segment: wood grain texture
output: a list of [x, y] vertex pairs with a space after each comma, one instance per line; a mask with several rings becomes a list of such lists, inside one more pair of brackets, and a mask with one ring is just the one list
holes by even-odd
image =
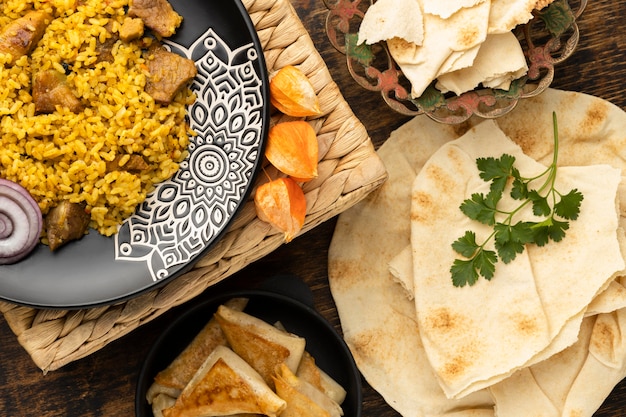
[[[6, 322], [0, 318], [0, 416], [23, 417], [37, 416], [42, 417], [62, 416], [69, 417], [122, 416], [129, 417], [134, 415], [134, 394], [138, 373], [144, 357], [153, 342], [163, 329], [186, 305], [176, 308], [89, 356], [60, 369], [43, 375], [17, 341]], [[626, 2], [599, 0], [590, 3], [579, 22], [581, 33], [580, 46], [571, 59], [557, 68], [554, 87], [591, 94], [608, 100], [622, 108], [626, 108], [626, 96], [623, 92], [623, 85], [626, 78], [626, 62], [623, 51], [626, 46], [626, 34], [620, 22], [626, 14]], [[313, 290], [316, 308], [340, 331], [339, 321], [327, 283], [327, 255], [335, 221], [331, 219], [200, 295], [198, 299], [203, 299], [218, 291], [239, 286], [246, 287], [258, 285], [264, 278], [281, 273], [298, 274]], [[344, 58], [329, 43], [323, 30], [326, 8], [321, 0], [291, 0], [330, 70], [331, 74], [356, 116], [363, 122], [376, 146], [382, 144], [390, 132], [408, 119], [389, 110], [378, 95], [361, 89], [351, 79], [345, 67]], [[364, 381], [363, 417], [395, 417], [400, 416]], [[620, 417], [626, 415], [626, 382], [621, 382], [594, 417]]]

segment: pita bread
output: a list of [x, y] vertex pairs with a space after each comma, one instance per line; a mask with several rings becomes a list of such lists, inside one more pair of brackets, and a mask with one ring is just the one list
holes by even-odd
[[485, 0], [448, 0], [444, 1], [438, 0], [423, 0], [424, 12], [441, 17], [441, 18], [446, 19], [450, 17], [461, 9], [464, 8], [470, 8]]
[[424, 38], [424, 32], [422, 12], [418, 0], [378, 0], [369, 7], [364, 16], [358, 32], [358, 44], [366, 43], [370, 45], [396, 37], [420, 46]]
[[249, 365], [231, 350], [224, 346], [217, 346], [202, 365], [171, 408], [163, 410], [163, 417], [186, 417], [225, 416], [242, 413], [258, 413], [274, 417], [279, 415], [286, 407], [285, 401], [278, 397], [267, 385], [259, 374]]
[[502, 415], [514, 417], [527, 417], [531, 409], [536, 417], [563, 416], [592, 416], [608, 396], [613, 388], [626, 376], [626, 339], [623, 331], [626, 324], [626, 310], [622, 308], [612, 313], [605, 313], [595, 316], [587, 317], [583, 323], [578, 341], [571, 347], [559, 354], [543, 362], [517, 373], [512, 377], [493, 386], [490, 390]]
[[[395, 131], [378, 151], [388, 169], [389, 179], [384, 185], [361, 202], [339, 216], [329, 252], [329, 283], [339, 314], [345, 338], [364, 377], [392, 407], [405, 417], [468, 416], [493, 416], [495, 404], [489, 389], [480, 390], [461, 399], [447, 399], [436, 380], [425, 355], [416, 321], [415, 306], [389, 271], [389, 262], [410, 243], [410, 192], [413, 180], [427, 159], [442, 145], [461, 136], [467, 127], [441, 125], [425, 117], [416, 117]], [[538, 138], [552, 137], [552, 122], [542, 118], [553, 111], [558, 111], [560, 136], [559, 162], [563, 165], [587, 165], [591, 163], [606, 163], [619, 168], [626, 168], [626, 156], [620, 151], [626, 148], [626, 116], [621, 109], [603, 100], [587, 95], [548, 89], [540, 96], [521, 101], [515, 111], [496, 120], [499, 127], [532, 158], [546, 165], [551, 159], [551, 140], [542, 141]], [[623, 343], [613, 337], [614, 345], [608, 344], [600, 359], [588, 348], [584, 366], [573, 366], [562, 357], [577, 344], [531, 367], [533, 374], [540, 372], [554, 377], [540, 386], [544, 391], [569, 400], [554, 403], [563, 410], [581, 410], [580, 417], [589, 417], [619, 380], [620, 360], [624, 358]], [[609, 327], [612, 335], [626, 335], [624, 321], [614, 320]], [[605, 319], [621, 315], [624, 309], [585, 318], [581, 330], [595, 317]], [[602, 344], [599, 329], [591, 333], [589, 345]], [[612, 366], [607, 378], [600, 364]], [[517, 386], [516, 393], [526, 392], [522, 386]], [[524, 395], [517, 395], [520, 402], [525, 400]], [[471, 120], [469, 125], [476, 125], [479, 120]], [[498, 384], [513, 380], [508, 378]]]
[[516, 26], [527, 23], [533, 18], [533, 11], [548, 6], [554, 0], [446, 0], [378, 0], [369, 7], [359, 28], [358, 42], [370, 44], [386, 41], [389, 52], [411, 85], [411, 96], [418, 98], [434, 80], [439, 80], [435, 87], [444, 93], [453, 92], [458, 95], [475, 88], [481, 84], [486, 88], [509, 90], [512, 80], [518, 79], [527, 73], [528, 69], [525, 57], [517, 37], [511, 32]]
[[467, 68], [473, 65], [476, 58], [481, 47], [481, 45], [477, 45], [467, 50], [452, 52], [445, 62], [442, 65], [438, 72], [437, 77], [443, 74], [454, 72], [461, 69]]
[[[459, 411], [455, 417], [475, 416], [479, 409], [486, 416], [493, 417], [493, 402], [487, 391], [477, 392], [459, 400], [447, 400], [433, 374], [423, 349], [415, 317], [415, 305], [405, 295], [388, 271], [387, 262], [410, 243], [410, 191], [413, 180], [430, 155], [443, 144], [458, 137], [455, 126], [442, 125], [427, 118], [413, 119], [402, 127], [403, 131], [395, 131], [378, 151], [388, 170], [388, 181], [355, 206], [339, 216], [329, 253], [329, 283], [338, 311], [345, 339], [362, 374], [392, 407], [405, 417], [442, 416]], [[458, 410], [471, 410], [466, 415]]]
[[[462, 137], [445, 145], [437, 151], [418, 175], [414, 184], [411, 216], [414, 282], [418, 321], [428, 357], [447, 395], [453, 398], [484, 387], [508, 376], [513, 371], [545, 358], [543, 352], [562, 331], [566, 323], [577, 317], [555, 351], [574, 344], [582, 318], [581, 313], [597, 294], [604, 290], [625, 266], [618, 238], [619, 229], [616, 196], [622, 170], [606, 165], [562, 167], [557, 178], [557, 189], [566, 190], [577, 188], [585, 197], [578, 220], [570, 223], [568, 237], [561, 242], [540, 247], [532, 245], [509, 264], [499, 263], [492, 281], [480, 280], [472, 287], [460, 289], [451, 285], [449, 269], [457, 255], [450, 245], [467, 230], [475, 230], [478, 243], [491, 233], [491, 227], [471, 221], [458, 208], [464, 199], [477, 192], [488, 192], [489, 184], [479, 178], [476, 158], [508, 154], [516, 157], [516, 165], [525, 177], [533, 177], [547, 168], [526, 156], [518, 146], [504, 135], [494, 121], [488, 120], [474, 127]], [[518, 216], [520, 220], [532, 221], [536, 219], [530, 206]], [[502, 200], [502, 210], [512, 210], [520, 203], [512, 199]], [[501, 340], [507, 340], [507, 350], [501, 351]]]
[[[401, 69], [406, 78], [410, 81], [413, 97], [419, 97], [441, 71], [444, 66], [448, 69], [459, 69], [448, 61], [457, 52], [469, 51], [486, 40], [490, 5], [490, 1], [482, 1], [471, 7], [463, 8], [447, 19], [431, 14], [423, 14], [424, 34], [424, 39], [420, 46], [399, 37], [388, 39], [387, 44], [390, 53]], [[459, 59], [456, 55], [452, 60]]]
[[489, 34], [495, 34], [508, 32], [519, 25], [527, 23], [532, 19], [534, 10], [539, 10], [550, 4], [554, 0], [519, 0], [515, 1], [505, 0], [491, 0], [491, 12], [489, 18]]
[[[488, 35], [485, 41], [481, 44], [477, 54], [471, 65], [452, 72], [448, 72], [438, 76], [437, 89], [445, 93], [451, 91], [458, 95], [482, 85], [487, 88], [497, 88], [508, 90], [512, 81], [521, 77], [529, 71], [524, 53], [516, 36], [511, 32]], [[503, 59], [502, 51], [507, 51], [506, 58]]]
[[230, 347], [260, 374], [269, 386], [273, 388], [273, 375], [277, 366], [284, 362], [295, 373], [303, 355], [306, 342], [304, 338], [281, 330], [262, 320], [244, 312], [234, 310], [222, 305], [217, 310], [215, 317], [223, 331]]

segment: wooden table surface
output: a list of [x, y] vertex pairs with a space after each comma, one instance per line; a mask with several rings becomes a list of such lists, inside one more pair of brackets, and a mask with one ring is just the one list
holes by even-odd
[[[116, 416], [133, 416], [135, 387], [139, 371], [146, 353], [162, 330], [186, 306], [181, 306], [136, 330], [129, 335], [110, 344], [94, 354], [45, 375], [37, 368], [20, 345], [4, 320], [0, 318], [0, 416], [63, 416], [67, 417]], [[610, 0], [591, 0], [579, 22], [581, 37], [579, 47], [571, 59], [557, 67], [554, 87], [588, 93], [608, 100], [626, 110], [626, 97], [622, 87], [626, 78], [626, 62], [622, 52], [626, 47], [626, 32], [622, 26], [622, 19], [626, 14], [626, 2]], [[317, 309], [340, 331], [340, 325], [327, 282], [327, 254], [335, 223], [333, 219], [300, 237], [209, 290], [199, 298], [205, 298], [217, 291], [236, 286], [253, 286], [266, 277], [281, 273], [297, 274], [312, 288]], [[324, 31], [324, 22], [327, 10], [322, 0], [291, 0], [349, 104], [368, 130], [375, 145], [380, 146], [392, 131], [408, 119], [389, 110], [378, 95], [364, 90], [354, 83], [347, 72], [343, 56], [331, 46]], [[364, 400], [363, 417], [390, 417], [399, 415], [364, 381], [363, 390]], [[626, 416], [626, 382], [621, 382], [594, 416], [603, 417]]]

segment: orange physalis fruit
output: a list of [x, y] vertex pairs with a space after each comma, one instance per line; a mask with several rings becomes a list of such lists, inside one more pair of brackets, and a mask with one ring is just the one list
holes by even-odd
[[279, 123], [270, 128], [266, 144], [265, 155], [271, 164], [283, 173], [292, 177], [300, 181], [309, 181], [317, 176], [318, 154], [318, 145], [316, 133], [309, 123], [302, 120]]
[[310, 81], [302, 71], [294, 66], [289, 65], [282, 68], [275, 73], [271, 78], [269, 87], [270, 93], [270, 101], [279, 111], [287, 115], [296, 117], [317, 116], [321, 114], [318, 98]]
[[306, 211], [306, 201], [304, 193], [301, 187], [292, 178], [279, 178], [263, 184], [258, 187], [255, 194], [254, 199], [257, 215], [261, 220], [269, 223], [284, 233], [285, 241], [289, 243], [303, 227]]

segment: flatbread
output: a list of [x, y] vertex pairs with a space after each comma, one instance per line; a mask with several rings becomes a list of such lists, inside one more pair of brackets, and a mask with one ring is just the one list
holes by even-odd
[[424, 39], [424, 30], [422, 13], [419, 0], [378, 0], [368, 8], [359, 29], [357, 43], [373, 44], [393, 38], [400, 38], [417, 45], [421, 45]]
[[[494, 416], [494, 401], [487, 388], [456, 400], [447, 399], [432, 373], [422, 345], [416, 321], [415, 307], [389, 270], [389, 262], [410, 243], [408, 214], [412, 181], [427, 159], [442, 145], [461, 136], [468, 126], [443, 126], [423, 116], [412, 119], [392, 134], [378, 152], [388, 169], [389, 179], [384, 185], [361, 202], [339, 216], [329, 252], [329, 281], [346, 340], [364, 377], [380, 393], [390, 406], [406, 417]], [[552, 121], [544, 116], [555, 110], [559, 115], [560, 145], [559, 162], [563, 165], [587, 165], [591, 163], [605, 163], [624, 169], [626, 165], [626, 117], [622, 110], [606, 101], [584, 94], [548, 89], [538, 97], [522, 100], [514, 111], [498, 119], [496, 124], [530, 156], [546, 165], [552, 157], [551, 140], [541, 141], [552, 136]], [[552, 365], [541, 368], [546, 361], [532, 366], [533, 371], [554, 375], [547, 390], [570, 400], [565, 410], [582, 409], [581, 417], [591, 417], [592, 411], [621, 378], [620, 364], [625, 355], [623, 342], [613, 337], [614, 345], [608, 344], [601, 357], [588, 349], [584, 367], [571, 368], [568, 361], [557, 361], [569, 348], [551, 357]], [[610, 335], [626, 335], [626, 328], [622, 320], [613, 320]], [[599, 328], [590, 338], [594, 345], [603, 346]], [[608, 364], [612, 370], [607, 378], [602, 377]], [[621, 308], [604, 319], [623, 314]], [[477, 124], [479, 120], [471, 120], [469, 125]], [[526, 392], [519, 385], [516, 392]], [[518, 400], [524, 402], [525, 396], [519, 395]]]
[[361, 372], [369, 383], [382, 395], [390, 406], [406, 417], [441, 416], [460, 410], [473, 410], [467, 414], [460, 412], [454, 417], [478, 416], [477, 410], [483, 410], [483, 416], [493, 417], [493, 403], [487, 391], [476, 393], [459, 400], [448, 400], [431, 372], [419, 336], [415, 315], [415, 304], [407, 298], [388, 270], [387, 263], [403, 248], [409, 244], [409, 230], [410, 189], [416, 174], [432, 153], [447, 141], [458, 137], [455, 127], [439, 124], [426, 118], [412, 120], [403, 126], [403, 132], [394, 132], [378, 152], [388, 169], [389, 180], [353, 208], [340, 215], [329, 253], [329, 282], [337, 307], [346, 341]]
[[477, 4], [486, 0], [448, 0], [444, 1], [438, 0], [423, 0], [424, 8], [424, 12], [438, 16], [444, 19], [446, 19], [450, 17], [461, 9], [475, 6]]
[[[511, 32], [488, 35], [485, 41], [481, 45], [471, 65], [451, 72], [447, 72], [438, 76], [436, 87], [444, 93], [451, 91], [459, 95], [466, 91], [472, 90], [481, 84], [487, 88], [497, 88], [508, 90], [512, 81], [521, 77], [528, 72], [528, 68], [525, 56], [517, 37]], [[502, 54], [506, 50], [506, 57]]]
[[515, 1], [505, 0], [491, 0], [491, 12], [489, 18], [489, 33], [493, 34], [509, 32], [514, 28], [519, 25], [527, 23], [533, 18], [532, 14], [533, 10], [539, 10], [550, 4], [554, 0], [519, 0]]
[[452, 60], [458, 59], [455, 53], [470, 50], [483, 42], [487, 35], [490, 1], [482, 1], [471, 7], [463, 8], [447, 19], [431, 14], [423, 14], [424, 34], [424, 40], [419, 46], [400, 37], [393, 38], [387, 40], [387, 46], [391, 55], [411, 84], [411, 94], [415, 97], [419, 97], [441, 71], [444, 66], [448, 69], [457, 69], [461, 66], [455, 66], [448, 61], [453, 56]]
[[[476, 158], [508, 154], [516, 157], [516, 165], [525, 177], [535, 177], [547, 168], [527, 157], [515, 143], [509, 140], [491, 119], [477, 125], [460, 138], [440, 148], [419, 173], [414, 184], [411, 216], [414, 281], [418, 321], [428, 357], [447, 395], [455, 397], [486, 387], [520, 369], [552, 355], [575, 342], [585, 308], [625, 267], [618, 238], [624, 232], [619, 229], [616, 196], [622, 170], [605, 165], [560, 168], [556, 188], [567, 192], [575, 187], [585, 195], [578, 220], [570, 223], [568, 238], [559, 243], [540, 247], [532, 245], [509, 264], [499, 263], [492, 281], [480, 280], [473, 286], [459, 289], [452, 286], [449, 270], [457, 255], [450, 245], [467, 230], [476, 230], [477, 242], [482, 242], [491, 232], [491, 228], [468, 219], [457, 207], [474, 192], [489, 192], [489, 184], [479, 178]], [[536, 221], [530, 205], [519, 213], [519, 220]], [[502, 199], [502, 210], [513, 210], [520, 202], [511, 199]], [[551, 345], [558, 335], [562, 336], [547, 356], [542, 352]], [[502, 350], [501, 340], [507, 340], [507, 349]], [[568, 322], [570, 326], [565, 334], [560, 334]]]
[[605, 313], [586, 318], [582, 325], [579, 339], [573, 346], [553, 357], [528, 369], [521, 370], [508, 379], [491, 387], [490, 391], [498, 405], [499, 413], [508, 417], [525, 417], [531, 414], [538, 417], [582, 416], [586, 417], [592, 416], [608, 396], [612, 390], [626, 375], [626, 336], [623, 331], [626, 327], [626, 310], [622, 308], [612, 313]]
[[509, 89], [511, 81], [524, 75], [528, 70], [525, 58], [518, 40], [511, 32], [516, 25], [530, 21], [534, 8], [547, 5], [551, 0], [518, 0], [514, 1], [470, 0], [378, 0], [368, 8], [359, 29], [358, 42], [370, 44], [386, 41], [389, 52], [411, 84], [411, 95], [419, 98], [433, 80], [438, 79], [437, 88], [444, 92], [452, 91], [459, 94], [473, 89], [481, 83], [488, 88]]

